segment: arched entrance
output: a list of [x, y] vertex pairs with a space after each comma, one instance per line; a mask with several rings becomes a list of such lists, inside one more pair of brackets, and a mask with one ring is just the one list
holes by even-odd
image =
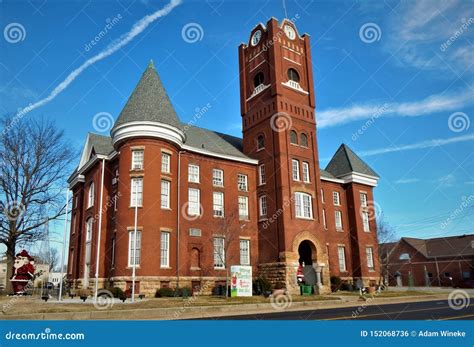
[[310, 241], [306, 240], [305, 240], [300, 243], [300, 244], [298, 248], [299, 260], [298, 260], [301, 265], [304, 262], [305, 265], [312, 265], [313, 261], [313, 254], [311, 245]]
[[317, 265], [316, 258], [316, 247], [311, 241], [307, 240], [303, 240], [298, 246], [299, 264], [303, 266], [303, 272], [305, 283], [308, 285], [315, 285], [317, 282], [317, 278], [315, 270], [313, 266], [313, 262]]

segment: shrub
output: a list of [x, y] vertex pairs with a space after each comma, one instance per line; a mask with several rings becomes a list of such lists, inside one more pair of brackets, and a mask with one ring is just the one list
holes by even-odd
[[160, 288], [159, 290], [158, 288], [155, 294], [156, 299], [157, 298], [166, 297], [174, 297], [174, 295], [175, 291], [171, 288]]
[[331, 276], [330, 280], [331, 282], [331, 288], [333, 292], [334, 292], [340, 289], [342, 282], [341, 278], [337, 276]]
[[184, 287], [177, 289], [175, 295], [176, 293], [176, 297], [177, 296], [183, 297], [185, 292], [187, 293], [187, 297], [188, 296], [192, 295], [192, 290], [188, 287]]
[[259, 292], [260, 291], [262, 293], [271, 291], [273, 286], [272, 285], [265, 277], [260, 277], [255, 281], [255, 285]]
[[121, 288], [117, 287], [114, 287], [110, 289], [110, 291], [112, 294], [114, 298], [118, 298], [118, 299], [122, 300], [126, 297], [125, 293]]

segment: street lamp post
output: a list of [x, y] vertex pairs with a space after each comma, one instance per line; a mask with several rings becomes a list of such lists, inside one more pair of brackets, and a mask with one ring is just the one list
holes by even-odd
[[67, 232], [68, 214], [69, 193], [69, 189], [67, 189], [66, 194], [66, 208], [65, 213], [64, 230], [63, 241], [61, 257], [60, 268], [60, 274], [61, 272], [60, 281], [60, 285], [59, 292], [58, 301], [62, 301], [63, 281], [64, 266], [64, 262], [66, 243]]

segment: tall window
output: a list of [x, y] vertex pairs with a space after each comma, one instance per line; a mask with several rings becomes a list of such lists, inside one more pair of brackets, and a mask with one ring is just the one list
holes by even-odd
[[259, 135], [257, 138], [257, 150], [261, 150], [265, 148], [265, 140], [263, 135]]
[[305, 193], [297, 192], [295, 194], [295, 213], [297, 218], [305, 218], [309, 219], [312, 218], [312, 199], [311, 195]]
[[340, 211], [335, 211], [335, 220], [336, 230], [341, 231], [343, 227], [342, 226], [342, 212]]
[[328, 229], [327, 228], [326, 212], [325, 209], [323, 209], [322, 212], [323, 223], [324, 229]]
[[199, 166], [191, 164], [189, 164], [188, 167], [188, 181], [191, 182], [195, 183], [199, 183]]
[[170, 173], [170, 166], [171, 158], [170, 154], [166, 153], [162, 153], [162, 160], [161, 169], [162, 173]]
[[366, 211], [363, 211], [362, 214], [363, 228], [364, 232], [370, 232], [369, 215], [370, 214]]
[[94, 190], [94, 182], [91, 182], [89, 186], [88, 197], [88, 202], [87, 206], [88, 208], [93, 206], [94, 204], [94, 199], [95, 195]]
[[[129, 233], [129, 247], [128, 266], [130, 267], [136, 265], [134, 266], [138, 266], [140, 265], [141, 245], [141, 231], [137, 230], [138, 231], [131, 230]], [[133, 247], [134, 234], [136, 234], [135, 239], [135, 247]]]
[[365, 193], [360, 193], [360, 203], [362, 207], [367, 207], [367, 194]]
[[239, 196], [238, 199], [239, 215], [239, 219], [242, 220], [247, 220], [249, 215], [248, 212], [248, 197], [244, 196]]
[[373, 251], [373, 248], [371, 247], [367, 247], [366, 249], [367, 265], [369, 270], [373, 271], [374, 269]]
[[265, 166], [264, 164], [260, 164], [258, 169], [259, 173], [259, 184], [262, 185], [266, 183], [265, 170]]
[[333, 204], [337, 206], [340, 206], [340, 196], [339, 192], [334, 191], [333, 194]]
[[168, 209], [170, 208], [170, 182], [166, 180], [162, 180], [161, 183], [161, 208]]
[[267, 196], [265, 195], [261, 195], [259, 198], [259, 213], [260, 217], [266, 217], [267, 215]]
[[143, 193], [143, 178], [132, 178], [131, 183], [131, 207], [141, 207], [142, 205]]
[[225, 268], [225, 254], [224, 243], [225, 241], [223, 237], [215, 237], [213, 241], [214, 251], [214, 268], [221, 269]]
[[214, 192], [213, 195], [213, 210], [214, 216], [219, 217], [223, 217], [224, 215], [224, 194], [221, 192]]
[[190, 188], [188, 190], [188, 215], [192, 216], [196, 216], [200, 215], [200, 189]]
[[294, 159], [292, 161], [292, 176], [294, 181], [299, 181], [300, 179], [299, 165], [299, 161]]
[[305, 183], [309, 183], [310, 181], [309, 164], [308, 162], [303, 162], [302, 165], [302, 170], [303, 180]]
[[300, 78], [298, 73], [295, 69], [291, 68], [288, 71], [288, 78], [291, 82], [292, 81], [299, 83], [300, 82]]
[[346, 265], [345, 252], [345, 248], [344, 246], [340, 246], [339, 245], [338, 250], [339, 269], [341, 272], [345, 272], [346, 270]]
[[293, 144], [298, 144], [298, 136], [296, 131], [292, 130], [291, 129], [290, 136], [290, 143]]
[[250, 240], [240, 240], [240, 264], [243, 265], [250, 265]]
[[160, 254], [161, 258], [160, 263], [160, 267], [163, 268], [169, 267], [169, 257], [170, 233], [168, 232], [161, 232]]
[[247, 175], [242, 174], [238, 174], [238, 190], [241, 191], [248, 191], [248, 179]]
[[301, 134], [300, 139], [301, 137], [300, 145], [304, 147], [308, 147], [308, 139], [306, 134]]
[[90, 242], [92, 239], [93, 218], [89, 218], [86, 222], [86, 242]]
[[256, 74], [254, 78], [254, 87], [257, 87], [263, 84], [264, 82], [264, 76], [262, 72], [260, 72]]
[[321, 187], [320, 193], [321, 191], [321, 199], [322, 203], [325, 203], [324, 192], [324, 191]]
[[213, 169], [213, 185], [218, 187], [222, 187], [224, 184], [224, 174], [223, 170], [217, 169]]
[[133, 150], [132, 153], [132, 170], [142, 170], [143, 168], [144, 155], [144, 151], [142, 150]]

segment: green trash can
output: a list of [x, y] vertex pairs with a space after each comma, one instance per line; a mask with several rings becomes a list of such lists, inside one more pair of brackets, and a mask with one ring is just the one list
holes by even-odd
[[312, 295], [312, 286], [308, 285], [302, 285], [302, 295], [305, 296]]

